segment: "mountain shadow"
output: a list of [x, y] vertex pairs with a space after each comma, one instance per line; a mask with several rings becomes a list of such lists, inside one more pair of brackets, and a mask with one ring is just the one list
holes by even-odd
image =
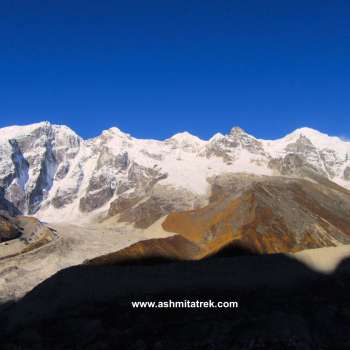
[[[166, 264], [149, 264], [147, 257], [143, 264], [103, 265], [81, 265], [62, 270], [36, 287], [21, 300], [4, 308], [1, 317], [1, 349], [199, 349], [345, 349], [350, 348], [348, 333], [350, 322], [350, 259], [344, 260], [333, 274], [327, 275], [315, 272], [296, 260], [282, 254], [248, 256], [249, 250], [242, 256], [232, 256], [232, 250], [228, 255], [199, 261], [177, 262], [163, 260]], [[169, 301], [178, 301], [238, 301], [238, 308], [132, 308], [131, 301]]]

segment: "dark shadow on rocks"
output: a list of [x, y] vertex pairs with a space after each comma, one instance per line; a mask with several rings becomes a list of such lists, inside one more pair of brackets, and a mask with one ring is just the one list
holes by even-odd
[[0, 187], [0, 211], [4, 211], [8, 213], [12, 216], [16, 216], [21, 214], [21, 212], [9, 201], [5, 198], [5, 189], [2, 187]]
[[242, 245], [238, 244], [233, 244], [231, 243], [214, 254], [208, 257], [209, 259], [226, 257], [226, 258], [230, 257], [247, 256], [259, 255], [259, 254], [250, 250], [249, 250]]
[[[156, 266], [164, 264], [170, 264], [178, 262], [175, 259], [158, 256], [151, 256], [147, 257], [143, 257], [139, 259], [134, 258], [122, 260], [117, 263], [110, 263], [106, 265], [110, 265], [125, 266], [125, 267], [132, 266]], [[89, 265], [92, 264], [88, 261], [85, 262]], [[98, 265], [100, 264], [95, 264]]]
[[[259, 256], [220, 257], [194, 262], [173, 262], [157, 265], [151, 264], [115, 266], [77, 266], [62, 270], [38, 286], [20, 301], [4, 310], [1, 319], [3, 323], [0, 336], [2, 349], [187, 349], [318, 349], [350, 349], [350, 339], [348, 335], [350, 324], [350, 259], [344, 260], [333, 274], [325, 275], [315, 272], [296, 260], [280, 254]], [[238, 301], [239, 309], [136, 309], [131, 307], [131, 301], [166, 301], [170, 299], [177, 301], [189, 300]]]

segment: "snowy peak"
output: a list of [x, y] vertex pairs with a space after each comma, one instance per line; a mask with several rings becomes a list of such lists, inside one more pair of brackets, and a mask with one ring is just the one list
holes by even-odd
[[73, 130], [68, 127], [64, 125], [58, 125], [52, 124], [47, 121], [43, 121], [45, 122], [36, 123], [28, 125], [22, 126], [12, 126], [0, 128], [0, 135], [1, 141], [17, 138], [23, 138], [31, 136], [34, 134], [39, 136], [53, 134], [65, 136], [72, 136], [76, 138], [80, 138]]
[[103, 131], [100, 137], [102, 136], [113, 138], [113, 137], [126, 138], [131, 138], [130, 134], [125, 133], [118, 128], [116, 127], [112, 127], [108, 129]]
[[310, 138], [317, 137], [330, 137], [326, 134], [322, 133], [317, 130], [307, 127], [301, 127], [303, 128], [298, 128], [288, 135], [285, 137], [291, 136], [293, 135], [298, 136], [302, 135], [306, 137], [312, 137]]
[[258, 139], [238, 127], [234, 127], [227, 135], [217, 133], [207, 142], [187, 132], [178, 133], [163, 141], [137, 139], [115, 127], [106, 130], [94, 139], [84, 140], [68, 127], [43, 122], [25, 126], [13, 126], [0, 129], [0, 201], [4, 201], [21, 212], [35, 214], [48, 221], [58, 217], [63, 220], [79, 220], [92, 214], [100, 216], [107, 212], [115, 213], [130, 208], [136, 216], [145, 211], [146, 202], [150, 201], [154, 212], [165, 214], [164, 210], [192, 208], [207, 200], [210, 193], [210, 179], [223, 173], [246, 173], [258, 175], [304, 176], [306, 168], [345, 187], [350, 188], [350, 143], [309, 128], [300, 128], [280, 139], [274, 140], [266, 140]]
[[334, 136], [329, 136], [329, 135], [307, 127], [296, 129], [296, 130], [282, 138], [277, 140], [271, 141], [271, 142], [283, 144], [294, 142], [298, 139], [302, 137], [306, 138], [311, 141], [314, 146], [321, 149], [327, 148], [334, 149], [342, 153], [349, 151], [350, 142], [342, 140], [341, 138]]
[[236, 126], [232, 128], [231, 129], [229, 135], [235, 137], [239, 137], [246, 136], [253, 137], [250, 135], [244, 130], [240, 127]]
[[227, 162], [231, 163], [241, 157], [251, 156], [254, 157], [259, 155], [262, 156], [266, 156], [262, 143], [254, 137], [245, 132], [244, 130], [239, 127], [233, 127], [228, 135], [217, 134], [213, 137], [210, 140], [207, 147], [208, 155], [215, 154], [215, 155], [223, 158]]
[[170, 138], [165, 141], [169, 141], [171, 140], [175, 141], [179, 143], [183, 143], [190, 144], [190, 143], [195, 144], [203, 144], [206, 142], [198, 137], [193, 135], [186, 131], [185, 132], [181, 132], [174, 135]]
[[201, 148], [205, 146], [207, 142], [187, 132], [182, 132], [174, 135], [170, 138], [166, 140], [165, 139], [165, 143], [172, 145], [173, 150], [174, 149], [181, 149], [185, 151], [192, 152], [196, 153], [200, 151]]

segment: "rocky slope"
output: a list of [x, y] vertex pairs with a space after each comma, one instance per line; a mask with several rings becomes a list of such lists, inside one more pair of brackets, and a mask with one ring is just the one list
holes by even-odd
[[213, 194], [210, 204], [200, 209], [169, 214], [163, 223], [163, 228], [168, 231], [177, 233], [200, 246], [204, 255], [209, 255], [228, 245], [243, 247], [257, 253], [295, 252], [300, 250], [328, 246], [333, 246], [350, 243], [350, 192], [336, 185], [313, 182], [302, 179], [293, 179], [281, 177], [265, 177], [226, 175], [216, 180], [216, 190]]
[[[0, 214], [0, 260], [3, 259], [12, 257], [29, 252], [50, 242], [57, 238], [57, 234], [54, 229], [51, 228], [44, 224], [34, 217], [20, 216], [13, 217], [2, 211]], [[0, 268], [0, 277], [1, 275], [1, 266]]]
[[6, 212], [0, 212], [0, 243], [15, 239], [21, 236], [21, 231], [20, 229], [12, 219]]
[[337, 246], [350, 243], [350, 191], [314, 174], [313, 181], [297, 178], [289, 178], [278, 176], [261, 176], [234, 174], [226, 174], [210, 180], [213, 185], [209, 204], [202, 208], [179, 212], [174, 212], [167, 215], [162, 223], [162, 227], [165, 231], [179, 235], [139, 242], [120, 251], [93, 259], [89, 264], [110, 264], [143, 259], [166, 258], [178, 260], [196, 260], [216, 254], [224, 249], [226, 251], [239, 248], [254, 253], [290, 253], [315, 248]]
[[291, 177], [305, 177], [305, 169], [316, 172], [325, 178], [345, 187], [350, 188], [350, 143], [307, 128], [299, 129], [279, 140], [270, 141], [257, 139], [238, 128], [233, 128], [228, 135], [216, 134], [207, 142], [187, 133], [181, 133], [163, 141], [137, 139], [113, 127], [94, 139], [84, 140], [67, 127], [45, 122], [31, 125], [0, 128], [0, 206], [14, 214], [19, 213], [34, 215], [46, 221], [98, 221], [115, 215], [120, 222], [129, 222], [144, 229], [161, 217], [172, 212], [199, 208], [207, 205], [212, 189], [210, 179], [217, 175], [240, 172], [264, 175], [281, 175]]
[[[149, 238], [142, 230], [113, 227], [105, 227], [102, 225], [94, 226], [80, 226], [74, 225], [58, 224], [51, 226], [54, 231], [50, 230], [52, 234], [52, 240], [45, 240], [45, 236], [41, 235], [46, 230], [37, 230], [35, 238], [30, 236], [31, 228], [40, 228], [42, 224], [37, 225], [22, 226], [28, 233], [26, 240], [14, 239], [0, 244], [0, 305], [11, 300], [16, 300], [22, 297], [33, 288], [60, 270], [72, 266], [82, 264], [85, 260], [93, 258], [120, 250], [136, 242]], [[40, 237], [44, 238], [40, 241]]]
[[175, 261], [194, 260], [202, 255], [200, 247], [180, 235], [174, 235], [166, 238], [157, 238], [139, 241], [118, 251], [103, 255], [90, 260], [85, 261], [85, 264], [90, 265], [107, 265], [116, 264], [120, 265], [125, 264], [150, 264], [161, 263], [165, 261]]

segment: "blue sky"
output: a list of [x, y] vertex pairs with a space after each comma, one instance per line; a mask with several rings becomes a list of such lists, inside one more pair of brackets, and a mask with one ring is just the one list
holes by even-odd
[[208, 138], [216, 132], [226, 132], [233, 126], [238, 125], [258, 137], [277, 138], [298, 127], [309, 126], [334, 135], [350, 137], [350, 1], [320, 1], [304, 0], [282, 1], [262, 0], [224, 1], [163, 0], [93, 1], [32, 1], [1, 0], [0, 5], [0, 127], [15, 124], [24, 124], [44, 120], [68, 125], [84, 137], [96, 136], [104, 129], [115, 126], [138, 137], [163, 139], [179, 131], [187, 130], [203, 138]]

